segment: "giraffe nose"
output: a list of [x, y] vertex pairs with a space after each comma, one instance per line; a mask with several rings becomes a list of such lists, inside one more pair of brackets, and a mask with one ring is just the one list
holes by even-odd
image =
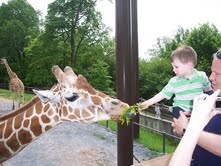
[[117, 105], [120, 103], [118, 100], [114, 100], [110, 102], [112, 103], [110, 104]]

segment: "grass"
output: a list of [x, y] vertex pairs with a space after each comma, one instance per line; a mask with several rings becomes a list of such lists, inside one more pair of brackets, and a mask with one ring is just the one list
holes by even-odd
[[108, 139], [104, 136], [100, 134], [97, 133], [93, 135], [95, 135], [95, 136], [103, 140], [104, 140]]
[[[9, 99], [13, 99], [13, 93], [11, 91], [4, 89], [0, 89], [0, 97], [2, 98]], [[34, 95], [29, 93], [25, 93], [24, 96], [24, 103], [26, 103], [30, 101], [34, 96]]]
[[[163, 139], [162, 135], [149, 131], [140, 127], [140, 138], [135, 140], [137, 142], [144, 145], [146, 147], [151, 150], [157, 151], [158, 152], [162, 152]], [[166, 143], [165, 147], [166, 153], [170, 153], [174, 152], [177, 146], [177, 141], [175, 141], [169, 138], [166, 138]], [[112, 129], [113, 131], [117, 131], [117, 123], [113, 121], [109, 120], [111, 121], [102, 121], [98, 123], [106, 127], [108, 122], [108, 128]], [[8, 99], [12, 99], [12, 96], [10, 90], [0, 89], [0, 97]], [[33, 94], [25, 93], [24, 95], [24, 99], [25, 103], [26, 103], [31, 100], [34, 96]], [[104, 136], [99, 135], [96, 136], [103, 139], [106, 139], [102, 137]]]
[[[137, 142], [144, 145], [146, 147], [151, 150], [158, 152], [163, 152], [163, 139], [162, 135], [156, 133], [151, 131], [149, 131], [140, 127], [140, 138], [135, 140]], [[170, 138], [166, 137], [165, 144], [165, 152], [168, 153], [173, 153], [175, 150], [178, 144], [178, 142]], [[113, 121], [109, 120], [111, 121], [108, 121], [108, 127], [114, 131], [117, 131], [117, 123]], [[106, 121], [102, 121], [98, 123], [105, 126], [106, 126]]]
[[[138, 142], [146, 147], [147, 147], [151, 150], [157, 151], [158, 152], [162, 152], [163, 150], [163, 136], [157, 133], [140, 128], [140, 138], [135, 140]], [[166, 137], [165, 142], [165, 149], [166, 153], [173, 153], [175, 150], [177, 146], [177, 141], [174, 141], [170, 138]]]

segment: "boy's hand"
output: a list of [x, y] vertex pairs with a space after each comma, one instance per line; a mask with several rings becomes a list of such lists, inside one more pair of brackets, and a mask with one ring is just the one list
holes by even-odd
[[147, 109], [149, 106], [148, 101], [146, 101], [139, 104], [140, 105], [142, 106], [142, 108], [138, 110], [141, 111]]
[[145, 109], [143, 104], [142, 103], [138, 103], [136, 104], [138, 108], [138, 112], [140, 112]]

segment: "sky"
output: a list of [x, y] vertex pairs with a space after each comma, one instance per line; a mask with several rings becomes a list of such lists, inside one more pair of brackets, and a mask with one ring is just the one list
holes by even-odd
[[[220, 10], [221, 6], [221, 0], [137, 0], [138, 10], [138, 39], [139, 53], [139, 57], [146, 59], [148, 58], [147, 50], [153, 48], [157, 42], [157, 38], [168, 37], [173, 38], [179, 27], [186, 29], [191, 29], [197, 27], [201, 24], [205, 23], [214, 24], [221, 32], [221, 14]], [[114, 36], [115, 32], [115, 0], [111, 3], [106, 0], [103, 0], [97, 5], [97, 9], [102, 13], [103, 19], [102, 18], [103, 23], [110, 27], [114, 31], [110, 34]], [[40, 10], [45, 16], [47, 13], [47, 5], [55, 0], [27, 0], [36, 10]], [[7, 2], [7, 0], [0, 0], [0, 6], [2, 2]]]

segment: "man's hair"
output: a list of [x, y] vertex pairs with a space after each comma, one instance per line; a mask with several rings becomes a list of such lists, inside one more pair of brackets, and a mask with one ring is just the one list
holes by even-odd
[[217, 59], [221, 59], [221, 47], [214, 55], [214, 57], [219, 58]]
[[197, 54], [195, 50], [190, 46], [182, 45], [184, 46], [181, 46], [177, 48], [172, 52], [171, 57], [171, 62], [175, 61], [173, 60], [175, 59], [179, 59], [181, 63], [182, 62], [184, 64], [189, 63], [187, 62], [192, 62], [194, 66], [195, 67], [197, 63]]

